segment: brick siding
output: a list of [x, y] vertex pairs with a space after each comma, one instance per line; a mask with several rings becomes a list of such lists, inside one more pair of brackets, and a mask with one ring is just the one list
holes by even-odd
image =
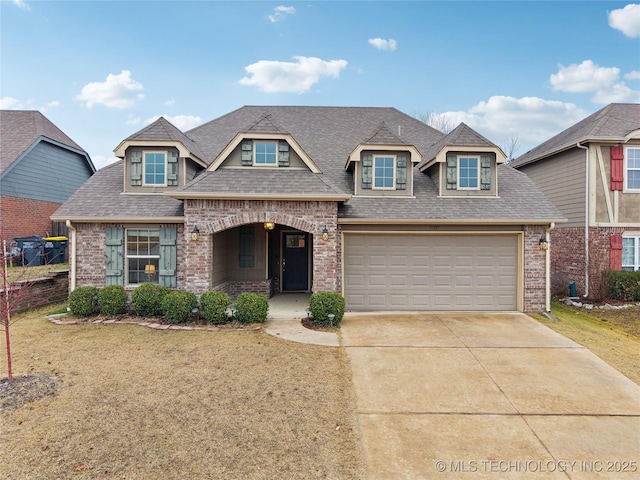
[[523, 308], [524, 312], [537, 312], [544, 311], [546, 306], [546, 291], [545, 287], [546, 277], [545, 267], [546, 259], [546, 252], [539, 250], [539, 242], [540, 238], [546, 231], [544, 226], [525, 226], [524, 231], [524, 295]]
[[2, 221], [0, 233], [0, 242], [6, 239], [8, 243], [16, 238], [38, 235], [45, 236], [52, 231], [52, 223], [49, 217], [60, 207], [60, 203], [49, 202], [17, 197], [5, 196], [0, 196], [0, 217]]

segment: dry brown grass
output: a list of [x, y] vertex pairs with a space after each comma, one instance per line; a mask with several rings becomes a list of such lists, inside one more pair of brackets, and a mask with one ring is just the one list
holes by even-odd
[[[262, 332], [220, 332], [158, 331], [129, 325], [98, 325], [56, 326], [33, 312], [13, 327], [14, 374], [19, 375], [43, 373], [55, 378], [60, 391], [21, 407], [0, 413], [1, 479], [79, 479], [259, 479], [364, 478], [364, 471], [355, 415], [355, 400], [347, 358], [342, 349], [297, 344], [274, 338]], [[6, 376], [4, 349], [0, 377]]]

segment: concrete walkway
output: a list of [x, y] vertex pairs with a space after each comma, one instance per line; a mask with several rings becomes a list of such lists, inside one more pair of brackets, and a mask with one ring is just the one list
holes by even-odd
[[269, 311], [265, 328], [266, 333], [283, 339], [300, 343], [334, 347], [340, 346], [338, 335], [336, 333], [311, 330], [302, 326], [301, 320], [308, 315], [306, 310], [309, 305], [310, 294], [278, 294], [269, 299]]
[[474, 314], [352, 315], [344, 318], [341, 327], [343, 344], [350, 360], [357, 400], [357, 408], [369, 479], [602, 479], [637, 479], [640, 466], [640, 387], [584, 348], [522, 314]]

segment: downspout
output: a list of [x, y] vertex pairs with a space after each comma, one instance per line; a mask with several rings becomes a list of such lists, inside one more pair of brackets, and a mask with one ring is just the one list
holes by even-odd
[[76, 237], [77, 236], [75, 227], [72, 224], [70, 220], [66, 220], [66, 225], [71, 234], [71, 248], [70, 257], [69, 288], [70, 292], [76, 289], [76, 246], [77, 242]]
[[585, 291], [584, 296], [585, 298], [589, 296], [589, 148], [584, 146], [577, 142], [576, 147], [586, 150], [585, 157], [585, 248]]
[[545, 275], [546, 279], [545, 284], [545, 308], [547, 313], [551, 313], [551, 285], [550, 260], [551, 250], [552, 246], [550, 240], [550, 233], [555, 227], [555, 223], [551, 222], [549, 226], [546, 230], [545, 236], [548, 246], [547, 250], [545, 252], [546, 256], [545, 261]]

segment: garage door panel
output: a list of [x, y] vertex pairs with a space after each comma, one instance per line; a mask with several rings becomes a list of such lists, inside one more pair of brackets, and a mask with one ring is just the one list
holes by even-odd
[[518, 235], [460, 235], [346, 234], [344, 243], [345, 293], [347, 308], [358, 310], [382, 310], [386, 309], [403, 310], [515, 310], [517, 302], [517, 277]]

